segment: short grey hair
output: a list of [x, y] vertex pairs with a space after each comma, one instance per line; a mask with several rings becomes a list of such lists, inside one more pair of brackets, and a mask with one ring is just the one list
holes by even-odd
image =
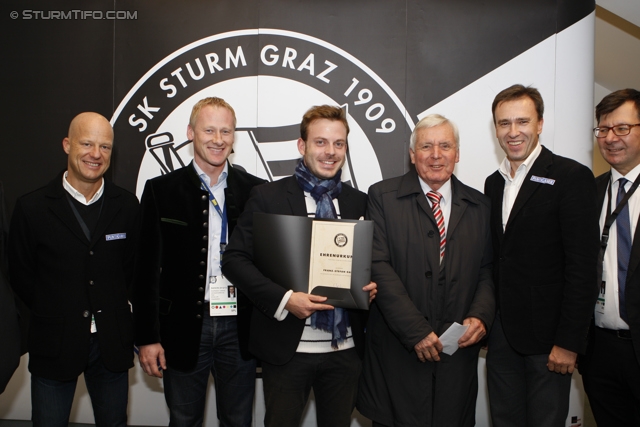
[[459, 133], [458, 128], [455, 123], [443, 116], [439, 114], [431, 114], [422, 118], [416, 125], [410, 137], [410, 149], [415, 151], [415, 145], [417, 133], [420, 129], [427, 128], [435, 127], [440, 125], [447, 124], [450, 126], [453, 132], [456, 144], [456, 149], [460, 148], [459, 147]]

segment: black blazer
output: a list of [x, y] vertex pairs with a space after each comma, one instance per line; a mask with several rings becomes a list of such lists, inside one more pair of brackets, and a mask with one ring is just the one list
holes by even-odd
[[4, 205], [4, 194], [2, 184], [0, 181], [0, 343], [2, 343], [2, 348], [0, 348], [0, 394], [4, 391], [15, 370], [19, 365], [21, 354], [21, 337], [18, 311], [16, 306], [13, 292], [5, 278], [6, 267], [7, 263], [7, 252], [8, 224], [6, 220]]
[[133, 366], [133, 334], [131, 310], [128, 301], [128, 288], [132, 281], [138, 201], [134, 195], [106, 180], [101, 213], [91, 240], [87, 240], [69, 204], [60, 174], [45, 187], [23, 196], [18, 200], [13, 214], [9, 239], [9, 267], [11, 286], [32, 312], [28, 338], [29, 368], [32, 374], [59, 381], [75, 379], [86, 368], [89, 352], [91, 314], [95, 315], [102, 361], [108, 369], [115, 372], [124, 371]]
[[[282, 321], [275, 320], [274, 315], [284, 295], [288, 290], [265, 277], [253, 263], [253, 239], [252, 228], [254, 212], [261, 212], [286, 215], [308, 216], [303, 192], [293, 176], [269, 184], [257, 187], [253, 191], [223, 257], [222, 271], [254, 304], [253, 314], [251, 324], [249, 349], [258, 359], [277, 365], [285, 364], [294, 356], [304, 329], [305, 321], [290, 314]], [[343, 183], [342, 191], [338, 199], [341, 217], [345, 219], [357, 219], [365, 215], [367, 195]], [[359, 355], [363, 357], [364, 341], [364, 310], [349, 310], [351, 326], [355, 345]]]
[[[494, 250], [494, 282], [496, 287], [498, 308], [507, 340], [516, 351], [528, 355], [548, 353], [554, 345], [579, 353], [585, 353], [589, 326], [598, 292], [596, 269], [599, 246], [598, 225], [599, 211], [596, 201], [595, 181], [590, 170], [576, 161], [555, 155], [543, 146], [542, 151], [528, 172], [513, 206], [504, 233], [502, 226], [502, 205], [505, 180], [498, 170], [485, 181], [485, 194], [490, 197], [492, 204], [491, 225]], [[552, 180], [545, 183], [535, 182], [536, 177]]]
[[[627, 280], [625, 290], [625, 297], [627, 312], [629, 319], [629, 327], [631, 332], [633, 344], [638, 362], [640, 365], [640, 268], [638, 268], [640, 264], [640, 227], [637, 227], [633, 237], [633, 242], [627, 276]], [[611, 175], [608, 171], [596, 178], [598, 206], [602, 207], [607, 200], [607, 190]]]
[[[189, 370], [196, 366], [202, 326], [202, 320], [206, 306], [204, 302], [208, 253], [208, 224], [210, 204], [207, 192], [201, 188], [201, 182], [192, 164], [173, 172], [147, 181], [141, 200], [141, 226], [134, 296], [135, 339], [137, 345], [161, 343], [169, 366], [181, 370]], [[265, 181], [229, 165], [225, 197], [230, 236], [232, 235], [238, 218], [243, 209], [252, 187]], [[238, 294], [238, 332], [241, 350], [245, 358], [250, 357], [247, 351], [249, 320], [251, 308], [246, 298]]]

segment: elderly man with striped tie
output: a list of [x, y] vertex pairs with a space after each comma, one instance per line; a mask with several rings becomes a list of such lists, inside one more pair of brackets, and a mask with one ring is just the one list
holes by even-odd
[[[372, 265], [372, 278], [378, 285], [377, 298], [371, 309], [367, 331], [367, 345], [357, 404], [358, 411], [373, 420], [373, 426], [471, 426], [475, 424], [475, 405], [477, 393], [477, 363], [481, 340], [490, 328], [495, 312], [494, 286], [491, 275], [490, 205], [488, 199], [479, 192], [461, 183], [452, 173], [459, 158], [459, 137], [456, 125], [441, 115], [425, 116], [416, 126], [411, 136], [409, 154], [414, 167], [405, 176], [384, 180], [369, 189], [368, 217], [375, 222]], [[453, 346], [455, 352], [444, 349], [440, 337], [456, 322], [468, 328]]]

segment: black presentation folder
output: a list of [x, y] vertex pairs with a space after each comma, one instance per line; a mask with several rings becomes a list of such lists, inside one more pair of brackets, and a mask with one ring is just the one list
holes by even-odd
[[253, 222], [253, 248], [255, 265], [267, 277], [285, 288], [300, 292], [308, 293], [309, 285], [310, 263], [313, 221], [335, 221], [356, 223], [354, 230], [353, 253], [351, 272], [351, 288], [346, 289], [324, 286], [316, 286], [311, 293], [328, 297], [326, 303], [337, 307], [346, 308], [369, 309], [369, 293], [362, 291], [362, 287], [370, 283], [373, 229], [373, 221], [357, 220], [314, 219], [306, 217], [260, 213], [254, 213]]

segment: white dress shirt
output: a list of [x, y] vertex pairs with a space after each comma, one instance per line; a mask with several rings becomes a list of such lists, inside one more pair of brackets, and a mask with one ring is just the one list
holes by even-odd
[[[209, 224], [207, 274], [207, 280], [205, 292], [205, 301], [210, 301], [210, 287], [209, 278], [213, 276], [219, 276], [222, 274], [220, 264], [221, 259], [220, 248], [222, 225], [222, 217], [209, 200]], [[217, 183], [211, 186], [210, 178], [194, 161], [193, 165], [197, 173], [210, 189], [222, 210], [225, 208], [225, 190], [227, 186], [228, 166], [226, 162], [223, 170], [219, 176]], [[228, 244], [228, 226], [226, 240]]]
[[74, 199], [83, 204], [87, 206], [92, 204], [99, 200], [102, 195], [104, 191], [104, 178], [102, 178], [101, 185], [99, 189], [89, 201], [87, 201], [84, 195], [78, 191], [67, 181], [68, 171], [63, 174], [63, 187]]
[[541, 151], [541, 145], [538, 143], [536, 147], [523, 163], [517, 169], [514, 177], [511, 177], [511, 165], [509, 161], [506, 157], [500, 165], [498, 170], [505, 180], [502, 208], [502, 221], [503, 231], [504, 231], [509, 218], [510, 213], [513, 207], [515, 201], [526, 176], [530, 168], [538, 157]]
[[[606, 251], [604, 255], [603, 278], [605, 282], [604, 299], [604, 310], [599, 310], [597, 304], [595, 312], [595, 324], [599, 327], [617, 330], [630, 329], [626, 322], [622, 320], [619, 314], [618, 275], [617, 246], [617, 229], [615, 221], [609, 231], [609, 237]], [[640, 190], [636, 190], [628, 202], [632, 240], [635, 232], [640, 212]], [[617, 206], [616, 200], [619, 187], [619, 180], [622, 176], [619, 172], [612, 168], [609, 186], [611, 186], [611, 213]], [[623, 177], [628, 180], [624, 189], [628, 191], [640, 173], [640, 164]], [[603, 229], [607, 214], [608, 192], [605, 196], [600, 218], [600, 232]], [[599, 298], [603, 297], [600, 293]]]
[[[421, 177], [419, 177], [419, 181], [422, 191], [425, 196], [430, 191], [435, 191], [441, 194], [440, 207], [442, 211], [444, 217], [445, 229], [445, 237], [448, 230], [448, 226], [451, 210], [452, 198], [452, 194], [451, 179], [447, 180], [437, 191], [432, 189], [427, 183], [423, 181]], [[433, 207], [431, 200], [427, 197], [430, 206]], [[446, 246], [445, 249], [446, 252]]]

